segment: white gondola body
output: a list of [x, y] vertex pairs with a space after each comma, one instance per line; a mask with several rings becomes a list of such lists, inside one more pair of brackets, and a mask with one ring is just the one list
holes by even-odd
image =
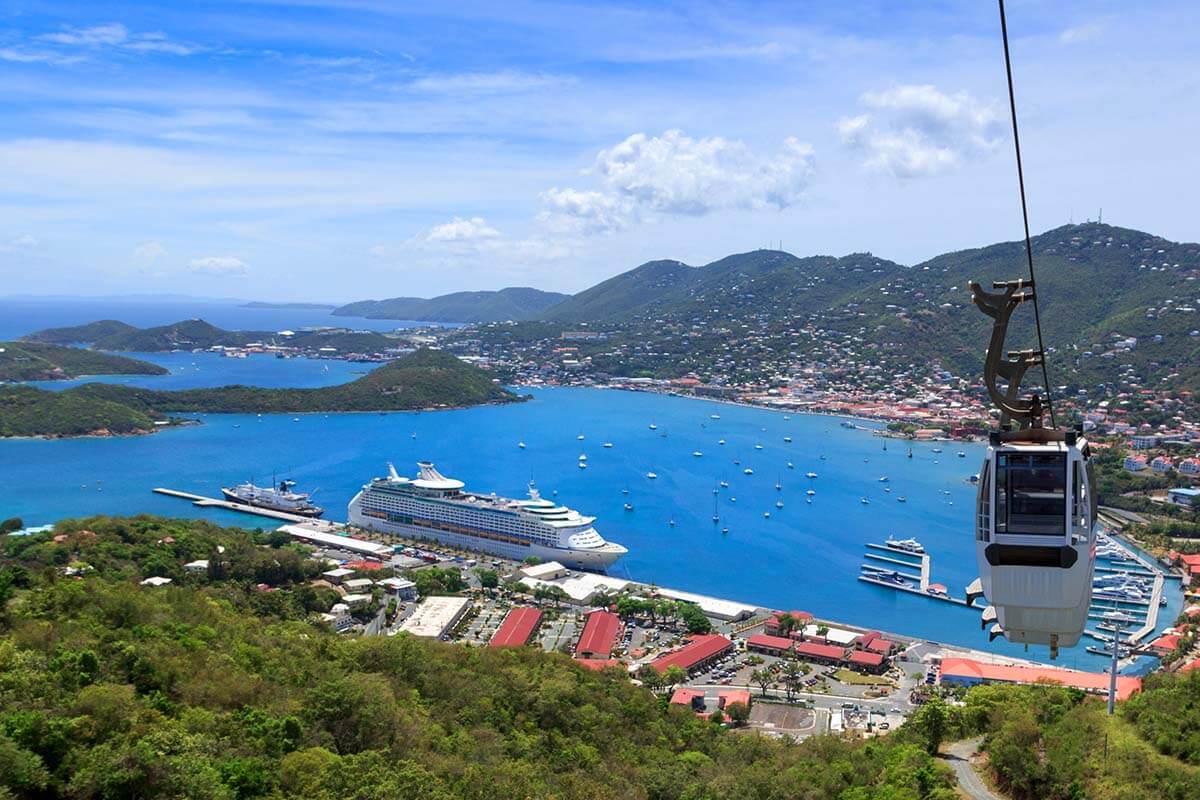
[[1091, 599], [1095, 554], [1095, 503], [1088, 445], [1081, 436], [1048, 432], [1059, 441], [1038, 441], [1046, 436], [1023, 437], [1019, 434], [1007, 434], [1001, 442], [994, 438], [980, 473], [977, 502], [976, 553], [984, 597], [996, 610], [997, 620], [1007, 639], [1016, 643], [1068, 647], [1075, 645], [1083, 632]]

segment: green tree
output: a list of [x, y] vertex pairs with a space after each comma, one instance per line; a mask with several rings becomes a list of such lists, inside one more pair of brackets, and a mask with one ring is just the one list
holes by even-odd
[[656, 691], [664, 686], [664, 676], [656, 668], [649, 664], [644, 664], [637, 669], [635, 674], [636, 678], [652, 691]]
[[687, 680], [687, 673], [683, 668], [677, 665], [670, 665], [663, 675], [664, 684], [670, 686], [676, 686], [683, 683]]
[[931, 755], [936, 755], [946, 735], [949, 723], [947, 707], [940, 697], [934, 696], [924, 704], [912, 718], [911, 723], [921, 740], [926, 751]]
[[751, 675], [751, 682], [760, 687], [763, 696], [767, 696], [767, 690], [774, 681], [773, 676], [769, 670], [760, 668], [753, 671]]
[[493, 589], [499, 587], [499, 576], [496, 570], [481, 567], [474, 570], [478, 577], [481, 587], [488, 589]]
[[726, 705], [725, 712], [731, 722], [735, 726], [739, 726], [743, 725], [749, 720], [750, 714], [750, 709], [747, 704], [740, 702], [734, 702]]

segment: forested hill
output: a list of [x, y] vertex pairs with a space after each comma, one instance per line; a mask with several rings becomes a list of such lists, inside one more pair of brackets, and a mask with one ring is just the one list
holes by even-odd
[[463, 291], [431, 298], [400, 297], [382, 300], [369, 300], [352, 303], [333, 310], [334, 315], [356, 316], [369, 318], [442, 322], [491, 322], [511, 320], [516, 321], [535, 318], [567, 297], [567, 295], [525, 287], [511, 287], [496, 291]]
[[102, 433], [136, 433], [151, 430], [171, 413], [272, 413], [390, 411], [467, 407], [488, 403], [516, 402], [522, 399], [497, 384], [489, 373], [441, 351], [421, 350], [392, 361], [347, 384], [311, 389], [269, 388], [233, 386], [173, 391], [166, 391], [103, 383], [90, 383], [57, 393], [28, 387], [0, 387], [0, 436], [75, 436]]
[[[1200, 796], [1197, 743], [1200, 674], [1155, 679], [1113, 719], [1105, 716], [1103, 700], [1053, 686], [976, 686], [955, 706], [934, 698], [899, 729], [869, 741], [822, 734], [797, 744], [720, 726], [631, 683], [624, 670], [586, 671], [565, 655], [528, 648], [473, 648], [410, 637], [340, 637], [312, 620], [338, 598], [313, 578], [326, 568], [281, 534], [146, 516], [69, 520], [31, 536], [3, 535], [19, 522], [0, 523], [0, 797], [21, 800], [143, 798], [358, 800], [551, 800], [955, 800], [954, 778], [943, 760], [931, 757], [946, 740], [982, 734], [994, 782], [1012, 799], [1187, 800]], [[171, 578], [169, 587], [140, 586], [147, 577]], [[184, 564], [208, 558], [209, 569], [194, 574]]]
[[146, 375], [160, 375], [169, 372], [165, 368], [147, 361], [75, 348], [37, 342], [0, 342], [0, 383], [8, 381], [31, 381], [67, 379], [87, 375], [137, 374]]
[[[1027, 275], [1023, 242], [1009, 242], [941, 255], [910, 267], [869, 254], [800, 258], [784, 252], [765, 250], [737, 254], [697, 268], [674, 261], [653, 261], [589, 288], [550, 309], [544, 318], [564, 325], [584, 321], [654, 335], [665, 322], [705, 332], [721, 326], [740, 326], [779, 338], [804, 328], [823, 334], [784, 342], [794, 354], [820, 356], [830, 332], [899, 363], [937, 360], [965, 375], [977, 374], [991, 321], [971, 305], [967, 282], [976, 279], [990, 289], [991, 282]], [[1062, 383], [1112, 381], [1121, 368], [1146, 385], [1169, 375], [1168, 385], [1200, 387], [1200, 244], [1172, 242], [1144, 232], [1095, 223], [1058, 227], [1033, 238], [1043, 328], [1053, 373]], [[1015, 315], [1009, 343], [1013, 348], [1032, 344], [1032, 310]], [[1115, 341], [1135, 337], [1140, 345], [1113, 353]]]
[[381, 333], [340, 329], [325, 329], [300, 331], [287, 335], [270, 331], [227, 331], [199, 318], [142, 329], [116, 321], [103, 321], [74, 326], [41, 330], [24, 337], [25, 341], [88, 344], [95, 350], [137, 352], [159, 352], [177, 350], [207, 349], [215, 346], [238, 347], [256, 343], [272, 344], [310, 350], [331, 347], [341, 353], [375, 353], [397, 346], [396, 340]]

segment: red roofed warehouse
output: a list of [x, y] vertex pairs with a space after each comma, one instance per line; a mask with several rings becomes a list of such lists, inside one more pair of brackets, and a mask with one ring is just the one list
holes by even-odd
[[511, 610], [489, 642], [490, 647], [518, 647], [528, 645], [536, 632], [541, 620], [542, 612], [535, 608], [522, 607]]
[[608, 659], [615, 645], [621, 629], [621, 621], [618, 615], [602, 610], [597, 610], [588, 614], [586, 622], [577, 644], [575, 654], [577, 658], [598, 659]]
[[795, 644], [794, 652], [799, 658], [816, 662], [834, 665], [841, 663], [845, 656], [845, 648], [838, 646], [802, 641]]
[[659, 656], [650, 664], [661, 673], [665, 673], [671, 666], [678, 666], [689, 673], [706, 666], [732, 649], [734, 643], [725, 637], [717, 634], [707, 634], [692, 637], [685, 646], [678, 650]]
[[855, 650], [850, 653], [847, 662], [850, 667], [860, 671], [876, 674], [882, 673], [886, 667], [886, 663], [883, 655], [875, 652]]
[[763, 634], [753, 634], [747, 641], [747, 649], [778, 657], [791, 654], [794, 640], [788, 638]]
[[[947, 658], [941, 662], [941, 682], [946, 685], [961, 686], [971, 686], [983, 683], [1002, 683], [1031, 684], [1041, 681], [1051, 681], [1065, 686], [1099, 694], [1107, 694], [1110, 676], [1104, 674], [1065, 669], [994, 665], [969, 659]], [[1124, 700], [1141, 688], [1141, 679], [1133, 677], [1117, 676], [1117, 700]]]

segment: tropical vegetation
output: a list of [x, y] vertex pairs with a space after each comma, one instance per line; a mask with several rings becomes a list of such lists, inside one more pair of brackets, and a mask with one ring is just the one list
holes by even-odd
[[143, 360], [67, 346], [22, 341], [18, 342], [0, 342], [0, 383], [11, 382], [57, 380], [74, 378], [87, 375], [139, 374], [144, 375], [161, 375], [169, 372], [164, 367]]

